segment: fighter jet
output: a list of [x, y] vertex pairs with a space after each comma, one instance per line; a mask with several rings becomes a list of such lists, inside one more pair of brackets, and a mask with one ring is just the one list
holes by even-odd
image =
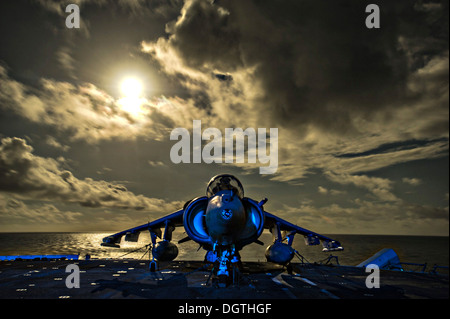
[[[125, 236], [125, 241], [137, 242], [141, 231], [150, 231], [151, 243], [150, 247], [152, 259], [150, 263], [151, 270], [156, 270], [158, 261], [172, 261], [178, 256], [178, 248], [172, 241], [172, 233], [176, 227], [184, 227], [187, 237], [180, 240], [178, 244], [191, 240], [196, 242], [207, 251], [204, 262], [215, 264], [215, 277], [228, 279], [241, 260], [239, 252], [243, 247], [252, 243], [264, 244], [258, 240], [264, 229], [269, 229], [273, 236], [273, 243], [266, 248], [265, 255], [267, 261], [286, 266], [291, 262], [296, 252], [292, 245], [295, 234], [303, 235], [306, 245], [317, 245], [322, 242], [324, 252], [344, 250], [341, 244], [337, 241], [293, 224], [265, 211], [263, 206], [267, 201], [267, 197], [258, 202], [250, 198], [244, 197], [244, 189], [240, 181], [232, 175], [222, 174], [213, 177], [209, 182], [206, 189], [206, 196], [199, 197], [187, 202], [182, 209], [156, 220], [103, 238], [102, 246], [115, 247], [120, 248], [121, 237]], [[162, 234], [161, 228], [165, 228]], [[163, 239], [157, 242], [157, 238]]]

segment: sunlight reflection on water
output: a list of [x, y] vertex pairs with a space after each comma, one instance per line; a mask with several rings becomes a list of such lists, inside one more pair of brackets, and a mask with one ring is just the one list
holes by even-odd
[[[121, 249], [100, 246], [102, 239], [112, 233], [93, 233], [0, 233], [0, 255], [65, 254], [79, 254], [82, 260], [87, 253], [93, 258], [128, 258], [148, 260], [149, 256], [145, 253], [145, 246], [151, 241], [148, 232], [142, 232], [137, 243], [125, 242], [122, 238]], [[398, 236], [358, 235], [328, 235], [332, 238], [339, 240], [344, 247], [345, 251], [332, 253], [338, 257], [341, 265], [355, 265], [368, 258], [383, 248], [393, 248], [399, 256], [401, 261], [421, 263], [426, 262], [430, 265], [437, 264], [447, 267], [449, 263], [448, 246], [448, 237]], [[272, 241], [272, 235], [265, 231], [259, 239], [264, 242], [263, 246], [252, 244], [245, 247], [240, 253], [243, 261], [265, 261], [264, 253], [266, 248]], [[296, 235], [293, 247], [310, 262], [320, 261], [328, 257], [330, 253], [322, 253], [322, 246], [305, 246], [302, 236]], [[206, 251], [199, 248], [198, 244], [192, 241], [177, 245], [180, 252], [176, 260], [203, 260]], [[176, 230], [173, 234], [173, 242], [175, 243], [186, 236], [184, 232]]]

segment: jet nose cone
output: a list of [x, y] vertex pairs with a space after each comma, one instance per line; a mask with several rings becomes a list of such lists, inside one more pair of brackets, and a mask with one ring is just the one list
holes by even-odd
[[229, 245], [235, 242], [241, 235], [242, 231], [246, 224], [246, 218], [245, 209], [241, 200], [230, 191], [223, 191], [223, 193], [214, 196], [210, 199], [206, 209], [205, 220], [205, 225], [209, 235], [211, 237], [212, 241], [220, 245]]
[[232, 200], [232, 196], [228, 194], [223, 194], [222, 197], [222, 202], [227, 203], [231, 202]]

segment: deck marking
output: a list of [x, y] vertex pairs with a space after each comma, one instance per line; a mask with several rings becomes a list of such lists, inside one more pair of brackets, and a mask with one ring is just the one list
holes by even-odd
[[295, 278], [294, 276], [295, 279], [304, 281], [305, 282], [313, 286], [317, 286], [318, 285], [308, 279], [303, 277], [296, 276]]
[[324, 289], [319, 290], [324, 293], [330, 297], [330, 298], [335, 299], [340, 299], [339, 297]]
[[283, 286], [287, 286], [282, 288], [281, 288], [288, 296], [289, 298], [293, 299], [297, 299], [297, 298], [287, 287], [294, 288], [283, 279], [280, 272], [280, 274], [272, 278], [272, 282], [273, 281], [277, 284]]
[[[318, 287], [319, 286], [315, 283], [306, 278], [299, 276], [295, 276], [296, 279], [304, 281], [306, 283], [310, 284], [310, 285]], [[320, 291], [328, 296], [333, 299], [340, 299], [340, 298], [332, 293], [325, 289], [320, 289]]]
[[278, 275], [272, 278], [272, 281], [276, 282], [278, 284], [286, 286], [290, 288], [293, 288], [293, 286], [292, 286], [285, 281], [281, 276], [281, 274]]

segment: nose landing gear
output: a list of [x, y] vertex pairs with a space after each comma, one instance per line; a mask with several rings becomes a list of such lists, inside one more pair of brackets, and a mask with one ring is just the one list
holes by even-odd
[[208, 284], [211, 277], [213, 277], [212, 281], [214, 285], [215, 285], [221, 288], [224, 288], [230, 285], [237, 285], [241, 274], [240, 269], [239, 270], [241, 264], [240, 257], [236, 251], [234, 245], [230, 247], [221, 247], [215, 244], [212, 251], [208, 251], [205, 258], [205, 261], [214, 264], [209, 277], [206, 284]]

